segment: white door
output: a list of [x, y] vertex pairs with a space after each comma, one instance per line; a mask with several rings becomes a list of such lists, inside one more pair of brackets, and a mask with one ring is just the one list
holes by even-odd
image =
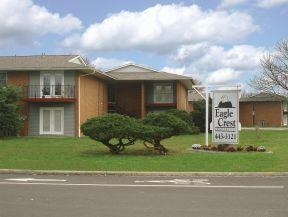
[[48, 107], [41, 107], [40, 110], [40, 134], [60, 134], [58, 135], [64, 134], [64, 108], [62, 107], [52, 107], [54, 108]]
[[40, 77], [40, 95], [46, 97], [57, 97], [61, 96], [64, 89], [64, 73], [62, 72], [41, 72]]

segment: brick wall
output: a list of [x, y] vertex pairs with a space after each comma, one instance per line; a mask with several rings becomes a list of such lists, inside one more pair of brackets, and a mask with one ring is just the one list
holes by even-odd
[[245, 128], [245, 126], [249, 127], [253, 126], [253, 106], [254, 108], [254, 125], [263, 126], [276, 127], [280, 127], [282, 124], [282, 118], [283, 112], [281, 106], [281, 102], [240, 102], [240, 110], [239, 114], [240, 118], [240, 122]]
[[126, 113], [139, 118], [141, 117], [141, 83], [134, 82], [136, 83], [120, 83], [116, 85], [116, 104], [121, 108], [119, 109], [123, 109], [123, 112], [128, 112]]
[[[19, 86], [17, 87], [26, 86], [29, 84], [29, 73], [27, 72], [18, 72], [14, 71], [16, 72], [8, 72], [7, 75], [7, 81], [8, 85]], [[28, 134], [28, 105], [26, 102], [22, 101], [18, 103], [22, 108], [20, 112], [20, 115], [25, 118], [24, 121], [24, 125], [20, 133], [21, 136], [27, 136]]]

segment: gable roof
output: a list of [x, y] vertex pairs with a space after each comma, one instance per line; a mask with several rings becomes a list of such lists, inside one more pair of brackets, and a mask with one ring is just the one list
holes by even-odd
[[190, 77], [174, 74], [156, 70], [143, 66], [132, 63], [131, 63], [106, 71], [107, 72], [105, 73], [112, 77], [116, 80], [121, 81], [171, 81], [176, 80], [181, 82], [185, 85], [187, 89], [191, 89], [191, 88], [193, 84], [193, 79]]
[[272, 102], [287, 101], [288, 99], [287, 97], [280, 95], [268, 93], [261, 92], [263, 93], [261, 93], [247, 97], [242, 97], [240, 98], [240, 102]]
[[88, 68], [88, 66], [82, 58], [78, 55], [36, 55], [32, 56], [1, 56], [0, 59], [0, 70], [7, 70], [5, 71], [18, 70], [22, 71], [25, 70], [56, 70], [65, 69], [81, 69]]

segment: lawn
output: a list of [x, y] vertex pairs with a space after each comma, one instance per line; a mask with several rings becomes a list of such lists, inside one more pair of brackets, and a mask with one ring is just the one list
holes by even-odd
[[118, 155], [113, 155], [109, 153], [108, 149], [101, 144], [94, 141], [88, 138], [57, 138], [37, 137], [15, 138], [4, 139], [0, 140], [0, 169], [21, 169], [44, 170], [74, 170], [97, 171], [156, 171], [191, 172], [282, 172], [288, 172], [288, 131], [267, 131], [245, 130], [240, 132], [240, 145], [263, 145], [274, 154], [264, 153], [196, 153], [188, 150], [192, 144], [197, 143], [204, 144], [204, 134], [174, 137], [164, 141], [165, 146], [170, 150], [167, 156], [161, 156], [146, 148], [140, 143], [127, 148], [124, 152]]

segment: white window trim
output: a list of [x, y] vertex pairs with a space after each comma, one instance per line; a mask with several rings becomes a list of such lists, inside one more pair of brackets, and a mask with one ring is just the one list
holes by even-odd
[[283, 117], [283, 126], [287, 126], [288, 124], [288, 114], [284, 114]]
[[[63, 135], [64, 133], [64, 107], [40, 107], [39, 113], [40, 119], [39, 117], [40, 122], [39, 129], [39, 134], [42, 135]], [[50, 131], [48, 132], [44, 132], [43, 129], [43, 110], [50, 110], [50, 112], [54, 110], [60, 110], [61, 112], [61, 123], [62, 129], [61, 127], [61, 132], [54, 132], [52, 129], [53, 125], [54, 127], [53, 120], [54, 122], [53, 117], [52, 115], [52, 123], [50, 123]]]
[[0, 72], [0, 74], [5, 74], [5, 85], [4, 86], [8, 84], [8, 77], [7, 72]]
[[[40, 95], [42, 98], [43, 94], [42, 89], [44, 88], [42, 88], [44, 85], [44, 81], [43, 79], [45, 74], [50, 74], [51, 78], [50, 82], [50, 87], [53, 86], [54, 86], [54, 90], [55, 88], [55, 75], [58, 74], [62, 76], [62, 81], [61, 86], [62, 84], [62, 90], [64, 86], [64, 71], [41, 71], [40, 74]], [[51, 92], [51, 88], [50, 90], [50, 95], [45, 95], [45, 97], [58, 97], [62, 96], [62, 94], [60, 95], [55, 95], [55, 94]], [[63, 90], [62, 91], [63, 93]]]

